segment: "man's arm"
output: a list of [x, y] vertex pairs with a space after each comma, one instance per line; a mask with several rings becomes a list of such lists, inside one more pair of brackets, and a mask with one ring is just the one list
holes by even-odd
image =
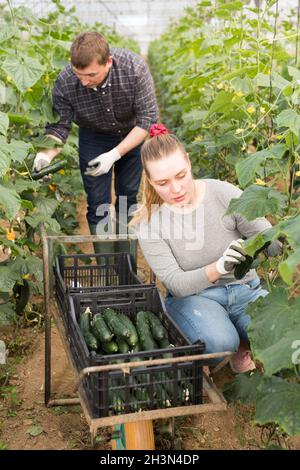
[[148, 131], [137, 126], [135, 126], [116, 148], [118, 149], [120, 155], [122, 156], [126, 154], [134, 148], [141, 144], [146, 138], [148, 134]]
[[59, 121], [55, 123], [50, 123], [46, 125], [46, 134], [55, 139], [55, 138], [62, 143], [65, 143], [72, 126], [73, 116], [74, 112], [72, 107], [70, 103], [66, 98], [64, 94], [64, 83], [62, 77], [58, 76], [55, 84], [53, 89], [52, 96], [53, 110], [57, 113], [59, 117]]
[[136, 63], [136, 68], [135, 72], [136, 76], [135, 81], [135, 87], [134, 110], [136, 118], [136, 125], [144, 130], [149, 131], [152, 124], [156, 123], [158, 118], [158, 111], [153, 80], [149, 69], [144, 60], [140, 58]]

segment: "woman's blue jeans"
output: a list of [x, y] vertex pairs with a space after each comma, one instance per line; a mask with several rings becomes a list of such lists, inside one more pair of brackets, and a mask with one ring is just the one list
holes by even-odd
[[[102, 134], [89, 129], [79, 128], [79, 156], [80, 168], [87, 199], [88, 210], [87, 211], [87, 220], [90, 225], [97, 225], [100, 221], [106, 217], [111, 201], [112, 169], [106, 174], [99, 176], [89, 176], [84, 174], [90, 161], [101, 154], [110, 151], [124, 139], [125, 135], [116, 135]], [[140, 151], [141, 146], [137, 146], [114, 164], [114, 186], [116, 198], [115, 206], [117, 218], [120, 210], [120, 196], [126, 197], [126, 202], [127, 214], [131, 206], [135, 206], [141, 178], [142, 170]]]
[[[261, 287], [259, 279], [255, 279], [245, 284], [235, 284], [222, 287], [211, 287], [204, 290], [198, 294], [180, 298], [171, 296], [169, 293], [166, 298], [166, 307], [168, 312], [175, 322], [191, 342], [194, 343], [199, 340], [205, 342], [205, 353], [210, 353], [228, 351], [237, 351], [241, 340], [248, 341], [247, 328], [250, 321], [250, 317], [246, 312], [247, 305], [261, 296], [265, 296], [269, 293]], [[213, 360], [212, 363], [220, 362], [218, 360]]]

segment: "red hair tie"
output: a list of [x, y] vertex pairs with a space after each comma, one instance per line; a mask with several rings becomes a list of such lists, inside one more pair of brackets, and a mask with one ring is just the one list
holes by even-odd
[[163, 134], [168, 134], [170, 133], [168, 129], [162, 124], [161, 124], [155, 123], [157, 124], [153, 124], [150, 128], [150, 138]]

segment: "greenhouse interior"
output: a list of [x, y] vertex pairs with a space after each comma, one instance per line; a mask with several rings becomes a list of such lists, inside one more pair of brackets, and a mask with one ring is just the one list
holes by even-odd
[[[300, 0], [102, 0], [0, 0], [0, 450], [92, 451], [84, 454], [67, 453], [68, 459], [80, 455], [99, 463], [133, 465], [137, 454], [141, 464], [199, 464], [204, 451], [300, 450]], [[6, 462], [19, 454], [6, 452]]]

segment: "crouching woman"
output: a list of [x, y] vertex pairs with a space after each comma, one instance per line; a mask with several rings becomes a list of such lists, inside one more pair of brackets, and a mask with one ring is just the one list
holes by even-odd
[[[213, 179], [194, 179], [192, 175], [191, 162], [182, 144], [161, 125], [156, 125], [154, 136], [145, 142], [141, 151], [142, 162], [145, 174], [144, 205], [136, 213], [131, 223], [134, 227], [144, 256], [152, 270], [165, 286], [167, 291], [166, 302], [167, 311], [192, 343], [201, 340], [206, 344], [205, 353], [232, 351], [231, 367], [236, 372], [245, 372], [256, 368], [251, 356], [247, 331], [250, 318], [246, 311], [247, 304], [268, 293], [262, 289], [257, 272], [252, 269], [240, 280], [236, 280], [233, 273], [235, 266], [245, 260], [245, 254], [242, 245], [244, 239], [270, 228], [270, 223], [264, 218], [248, 221], [239, 215], [226, 215], [230, 200], [241, 196], [242, 190], [224, 181]], [[273, 242], [272, 254], [280, 251], [280, 242]]]

